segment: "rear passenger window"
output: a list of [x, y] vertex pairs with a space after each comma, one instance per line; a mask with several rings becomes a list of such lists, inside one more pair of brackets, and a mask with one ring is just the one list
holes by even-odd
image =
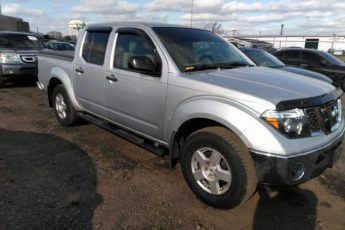
[[87, 32], [83, 47], [83, 51], [82, 55], [85, 60], [86, 61], [93, 64], [99, 65], [103, 65], [108, 41], [110, 33], [111, 32], [99, 31], [96, 31], [92, 32]]

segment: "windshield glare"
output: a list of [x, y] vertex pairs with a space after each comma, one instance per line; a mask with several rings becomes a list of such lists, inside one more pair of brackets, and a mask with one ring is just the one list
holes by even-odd
[[40, 42], [39, 41], [36, 36], [32, 35], [18, 34], [3, 34], [1, 35], [0, 36], [0, 48], [19, 49], [39, 49], [42, 47]]
[[285, 64], [275, 57], [269, 53], [265, 51], [261, 50], [243, 50], [243, 51], [256, 65], [261, 66], [265, 66], [273, 68], [276, 67], [280, 67], [285, 66]]
[[184, 72], [195, 66], [214, 66], [214, 67], [237, 63], [238, 66], [245, 65], [251, 65], [248, 62], [237, 49], [232, 47], [229, 43], [220, 38], [212, 32], [199, 29], [168, 27], [155, 27], [153, 29], [156, 33], [177, 65], [180, 71]]

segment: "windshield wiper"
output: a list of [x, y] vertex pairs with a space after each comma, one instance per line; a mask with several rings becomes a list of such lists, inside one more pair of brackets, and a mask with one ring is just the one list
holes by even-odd
[[189, 72], [196, 71], [212, 69], [229, 69], [238, 67], [251, 66], [249, 67], [255, 66], [245, 62], [231, 62], [229, 63], [224, 63], [208, 64], [196, 65], [190, 66], [186, 66], [185, 68], [185, 72]]

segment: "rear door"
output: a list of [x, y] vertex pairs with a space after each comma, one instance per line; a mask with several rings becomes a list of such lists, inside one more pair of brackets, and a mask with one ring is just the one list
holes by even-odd
[[111, 30], [111, 28], [90, 28], [85, 32], [79, 55], [75, 55], [77, 56], [74, 67], [75, 75], [74, 81], [75, 90], [78, 102], [89, 112], [102, 116], [106, 115], [105, 104], [105, 91], [104, 93], [106, 72], [105, 69], [105, 56], [108, 42]]
[[[107, 72], [106, 89], [106, 101], [108, 109], [108, 117], [114, 121], [126, 127], [140, 132], [158, 139], [162, 137], [163, 131], [165, 108], [167, 89], [167, 64], [165, 64], [162, 52], [157, 47], [150, 36], [142, 30], [137, 28], [119, 28], [116, 34], [116, 44], [114, 44], [114, 52], [110, 67]], [[150, 59], [155, 67], [155, 73], [145, 73], [131, 69], [128, 63], [131, 57], [144, 56]]]

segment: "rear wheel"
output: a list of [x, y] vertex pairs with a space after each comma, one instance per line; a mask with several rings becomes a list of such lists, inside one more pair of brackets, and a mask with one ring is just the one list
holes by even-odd
[[53, 100], [53, 107], [55, 115], [59, 123], [64, 126], [71, 126], [75, 124], [78, 118], [76, 111], [74, 109], [64, 88], [63, 85], [59, 85], [54, 88], [53, 95], [52, 94]]
[[215, 207], [225, 209], [232, 208], [237, 206], [251, 197], [255, 190], [257, 185], [257, 181], [253, 162], [246, 147], [238, 137], [230, 131], [222, 127], [209, 127], [200, 130], [190, 135], [187, 139], [183, 148], [183, 154], [181, 157], [181, 165], [182, 171], [187, 183], [197, 197], [206, 203]]

